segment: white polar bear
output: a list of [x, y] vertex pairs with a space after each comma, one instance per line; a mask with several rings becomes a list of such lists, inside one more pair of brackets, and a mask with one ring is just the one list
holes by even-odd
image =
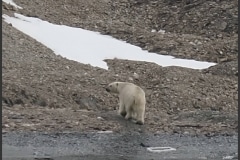
[[129, 119], [131, 118], [136, 119], [136, 124], [142, 125], [144, 124], [145, 108], [146, 101], [145, 96], [145, 92], [138, 86], [132, 83], [124, 82], [114, 82], [112, 83], [111, 83], [107, 86], [106, 91], [109, 92], [115, 93], [119, 95], [120, 106], [119, 107], [119, 114], [126, 118], [124, 119]]

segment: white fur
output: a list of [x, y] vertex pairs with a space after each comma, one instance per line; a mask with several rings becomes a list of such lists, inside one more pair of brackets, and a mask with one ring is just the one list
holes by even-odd
[[136, 123], [139, 124], [144, 124], [145, 108], [146, 101], [145, 96], [145, 92], [138, 86], [132, 83], [124, 82], [113, 82], [108, 85], [107, 90], [108, 91], [113, 93], [117, 93], [119, 96], [120, 105], [119, 108], [119, 114], [125, 117], [125, 119], [129, 119], [131, 118], [136, 119]]

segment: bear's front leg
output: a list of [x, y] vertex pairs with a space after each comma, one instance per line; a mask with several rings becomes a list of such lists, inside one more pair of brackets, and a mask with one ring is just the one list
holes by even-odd
[[131, 106], [126, 106], [125, 108], [127, 113], [125, 117], [126, 120], [132, 119], [132, 113], [130, 107]]
[[125, 117], [126, 121], [127, 120], [131, 119], [131, 113], [128, 112]]
[[121, 116], [125, 117], [127, 113], [126, 112], [125, 108], [124, 103], [123, 104], [121, 100], [120, 100], [119, 113]]

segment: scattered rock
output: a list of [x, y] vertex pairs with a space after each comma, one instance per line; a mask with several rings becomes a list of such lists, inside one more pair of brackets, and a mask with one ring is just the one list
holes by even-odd
[[[238, 88], [237, 83], [238, 77], [237, 62], [238, 40], [237, 3], [233, 1], [229, 2], [214, 3], [210, 1], [188, 1], [184, 3], [177, 1], [111, 1], [107, 0], [101, 1], [69, 1], [62, 6], [61, 1], [47, 1], [41, 4], [41, 0], [37, 0], [26, 3], [19, 1], [19, 5], [26, 9], [21, 10], [21, 14], [34, 16], [53, 23], [82, 28], [106, 34], [162, 55], [169, 55], [179, 58], [185, 58], [220, 63], [215, 66], [199, 71], [178, 67], [162, 67], [152, 63], [131, 61], [115, 59], [106, 61], [110, 70], [105, 70], [69, 60], [58, 55], [40, 43], [3, 22], [2, 27], [3, 42], [2, 87], [3, 119], [2, 127], [6, 130], [23, 131], [66, 131], [107, 130], [120, 131], [132, 129], [138, 131], [138, 127], [117, 115], [118, 103], [118, 96], [110, 95], [105, 91], [105, 85], [113, 81], [131, 81], [142, 87], [146, 92], [147, 105], [146, 112], [146, 122], [144, 126], [149, 132], [164, 131], [170, 133], [176, 132], [194, 134], [204, 134], [228, 132], [237, 132], [237, 95]], [[3, 2], [3, 14], [13, 15], [14, 11]], [[104, 121], [100, 118], [95, 118], [105, 112]], [[178, 121], [186, 126], [174, 125], [174, 121]], [[196, 126], [185, 125], [191, 123]], [[67, 12], [62, 12], [63, 8]], [[208, 125], [204, 126], [207, 121]]]
[[135, 80], [139, 80], [139, 75], [138, 74], [134, 72], [133, 76]]
[[83, 99], [78, 99], [80, 100], [76, 102], [79, 104], [79, 105], [81, 109], [83, 109], [94, 110], [98, 108], [97, 105], [97, 100], [93, 98], [81, 98]]

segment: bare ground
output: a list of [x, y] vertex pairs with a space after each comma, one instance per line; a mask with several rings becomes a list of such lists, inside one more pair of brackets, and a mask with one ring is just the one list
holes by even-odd
[[[49, 49], [38, 42], [3, 22], [2, 79], [2, 101], [3, 107], [2, 122], [3, 132], [14, 131], [89, 131], [112, 130], [118, 132], [125, 131], [182, 133], [189, 134], [203, 134], [207, 135], [220, 134], [232, 134], [237, 132], [238, 118], [237, 112], [238, 98], [237, 39], [237, 1], [165, 1], [143, 1], [125, 0], [112, 2], [107, 0], [98, 1], [92, 0], [86, 1], [80, 0], [68, 1], [45, 1], [39, 0], [31, 1], [15, 0], [17, 4], [25, 9], [18, 10], [4, 3], [2, 4], [3, 13], [11, 15], [15, 12], [36, 17], [55, 23], [98, 31], [104, 34], [108, 34], [154, 52], [171, 55], [178, 57], [215, 62], [220, 64], [205, 70], [196, 70], [179, 67], [162, 67], [152, 63], [138, 62], [123, 60], [107, 60], [109, 71], [83, 64], [56, 55]], [[147, 99], [146, 114], [146, 124], [142, 126], [137, 125], [125, 120], [116, 114], [118, 103], [117, 97], [107, 93], [104, 88], [107, 84], [115, 80], [134, 82], [145, 90]], [[165, 35], [151, 30], [161, 30], [166, 30]], [[140, 75], [138, 79], [133, 77], [134, 72]]]

